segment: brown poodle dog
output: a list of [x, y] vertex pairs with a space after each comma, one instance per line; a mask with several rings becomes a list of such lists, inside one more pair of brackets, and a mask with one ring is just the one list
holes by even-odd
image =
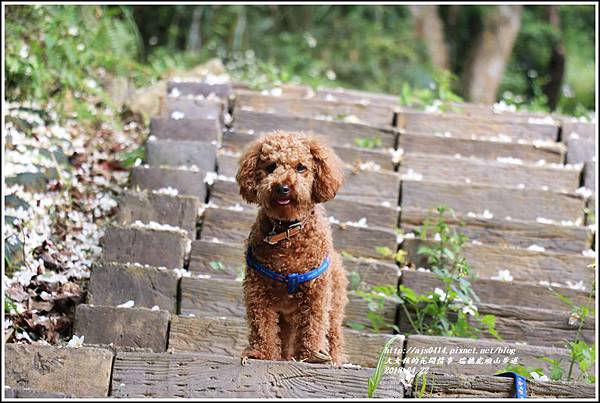
[[[242, 364], [249, 358], [268, 360], [296, 360], [310, 362], [331, 362], [338, 365], [344, 362], [342, 324], [346, 299], [347, 280], [340, 255], [333, 249], [331, 230], [323, 207], [318, 205], [334, 198], [343, 180], [341, 162], [334, 152], [318, 138], [300, 133], [273, 132], [252, 143], [241, 158], [236, 178], [243, 198], [250, 203], [256, 203], [261, 207], [248, 239], [247, 266], [243, 289], [250, 332], [249, 345], [242, 354]], [[319, 268], [323, 270], [314, 279], [291, 284], [290, 274], [305, 274]], [[272, 272], [266, 274], [256, 268], [257, 264]]]

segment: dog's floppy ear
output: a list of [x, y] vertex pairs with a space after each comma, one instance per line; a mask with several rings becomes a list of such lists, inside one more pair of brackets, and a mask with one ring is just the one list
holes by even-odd
[[250, 203], [256, 203], [256, 183], [255, 170], [256, 170], [262, 144], [260, 141], [255, 141], [246, 149], [239, 161], [239, 167], [236, 175], [236, 179], [240, 189], [240, 193], [243, 199]]
[[316, 137], [309, 137], [309, 143], [310, 151], [313, 157], [315, 173], [312, 191], [312, 198], [315, 203], [323, 203], [333, 199], [343, 182], [343, 177], [342, 164], [340, 160], [333, 150], [320, 139]]

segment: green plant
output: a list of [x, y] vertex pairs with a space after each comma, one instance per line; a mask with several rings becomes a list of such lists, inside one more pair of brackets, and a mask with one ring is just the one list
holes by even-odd
[[380, 246], [375, 247], [377, 253], [378, 253], [384, 257], [388, 257], [393, 258], [395, 262], [399, 264], [403, 264], [405, 260], [407, 253], [407, 252], [403, 250], [399, 250], [395, 252], [394, 252], [388, 247]]
[[381, 146], [381, 139], [378, 137], [374, 138], [355, 138], [354, 141], [355, 145], [361, 148], [368, 149], [373, 149]]
[[463, 102], [462, 98], [453, 92], [452, 85], [457, 79], [453, 74], [447, 71], [443, 71], [434, 76], [434, 81], [429, 88], [415, 88], [406, 82], [402, 84], [399, 102], [400, 105], [424, 109], [429, 108], [433, 108], [442, 112], [449, 111], [454, 111], [457, 107], [455, 103]]
[[[392, 301], [397, 303], [398, 299], [396, 287], [395, 285], [382, 285], [378, 286], [373, 286], [369, 291], [355, 290], [356, 294], [367, 301], [368, 309], [367, 318], [370, 322], [371, 328], [375, 333], [379, 333], [383, 329], [392, 329], [399, 331], [398, 327], [393, 323], [388, 322], [385, 318], [384, 313], [386, 305]], [[351, 326], [358, 330], [364, 329], [364, 325], [354, 322]]]
[[448, 209], [454, 218], [454, 212], [444, 206], [438, 206], [437, 211], [437, 218], [432, 221], [429, 217], [418, 231], [422, 241], [428, 241], [430, 232], [436, 241], [419, 247], [418, 254], [426, 259], [427, 264], [442, 284], [442, 288], [437, 288], [432, 292], [425, 294], [418, 294], [412, 289], [403, 285], [399, 286], [400, 305], [413, 330], [419, 334], [425, 334], [464, 337], [480, 337], [484, 328], [491, 336], [501, 339], [495, 328], [495, 315], [480, 315], [476, 305], [480, 300], [472, 288], [469, 278], [473, 277], [471, 270], [464, 257], [461, 253], [463, 245], [468, 238], [447, 224], [444, 216]]
[[377, 365], [374, 372], [368, 379], [368, 397], [372, 398], [375, 392], [381, 381], [384, 372], [385, 362], [386, 364], [385, 356], [389, 350], [390, 346], [398, 340], [402, 338], [402, 336], [392, 336], [386, 343], [380, 353]]

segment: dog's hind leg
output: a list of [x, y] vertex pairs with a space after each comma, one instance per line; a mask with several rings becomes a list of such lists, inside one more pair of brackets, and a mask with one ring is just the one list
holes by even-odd
[[327, 337], [329, 342], [329, 351], [333, 365], [341, 365], [345, 360], [344, 352], [343, 323], [345, 307], [347, 302], [347, 295], [346, 293], [348, 282], [339, 254], [335, 253], [332, 258], [332, 292], [329, 312], [329, 328]]

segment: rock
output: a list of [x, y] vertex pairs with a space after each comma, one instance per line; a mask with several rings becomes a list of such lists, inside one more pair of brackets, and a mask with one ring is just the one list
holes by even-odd
[[57, 394], [70, 394], [80, 397], [104, 397], [108, 395], [113, 355], [110, 351], [98, 348], [64, 348], [52, 346], [13, 344], [9, 343], [5, 345], [6, 361], [5, 383], [13, 389], [34, 389], [39, 392], [27, 391], [15, 391], [16, 397], [53, 397]]
[[88, 289], [87, 300], [89, 304], [111, 306], [116, 306], [131, 300], [135, 301], [135, 306], [149, 308], [157, 306], [161, 309], [175, 313], [177, 309], [178, 279], [176, 274], [169, 270], [160, 270], [156, 268], [113, 263], [102, 262], [93, 266]]
[[83, 304], [76, 308], [74, 328], [74, 334], [85, 336], [85, 342], [97, 344], [113, 344], [119, 346], [150, 348], [153, 352], [161, 352], [166, 350], [168, 328], [170, 316], [166, 310], [152, 310], [144, 308], [121, 308], [101, 306], [94, 306]]

